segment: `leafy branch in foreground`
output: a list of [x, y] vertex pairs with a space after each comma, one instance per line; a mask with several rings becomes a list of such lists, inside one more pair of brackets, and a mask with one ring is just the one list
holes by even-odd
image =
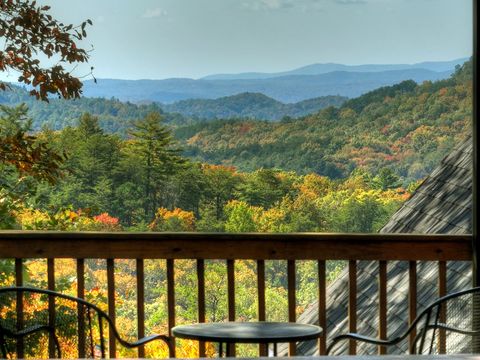
[[7, 164], [13, 166], [19, 172], [20, 176], [28, 175], [40, 180], [45, 180], [53, 184], [61, 174], [61, 165], [65, 159], [65, 155], [59, 154], [55, 151], [45, 142], [39, 140], [35, 137], [27, 134], [31, 121], [26, 117], [27, 109], [23, 104], [15, 108], [11, 108], [0, 105], [0, 164]]
[[[86, 38], [86, 26], [92, 24], [91, 20], [87, 20], [79, 25], [63, 24], [48, 13], [50, 6], [37, 6], [36, 1], [22, 0], [0, 0], [0, 38], [4, 43], [4, 49], [0, 51], [0, 72], [12, 70], [19, 73], [18, 81], [34, 88], [29, 93], [39, 99], [47, 101], [50, 93], [67, 99], [80, 97], [82, 84], [80, 80], [63, 67], [66, 64], [78, 65], [76, 64], [88, 62], [89, 56], [87, 51], [79, 47], [76, 42]], [[39, 61], [44, 57], [51, 59], [54, 64], [50, 66], [45, 66], [45, 61]], [[0, 89], [5, 90], [8, 86], [0, 81]]]

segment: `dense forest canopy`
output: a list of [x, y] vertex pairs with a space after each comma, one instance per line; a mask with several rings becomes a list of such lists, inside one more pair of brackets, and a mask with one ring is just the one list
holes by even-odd
[[329, 107], [315, 114], [296, 119], [285, 119], [279, 123], [246, 120], [228, 121], [222, 120], [201, 124], [194, 124], [176, 129], [175, 134], [185, 149], [185, 155], [198, 161], [234, 166], [244, 171], [252, 171], [258, 168], [279, 168], [305, 174], [312, 172], [333, 178], [344, 178], [355, 169], [360, 168], [376, 173], [383, 167], [393, 168], [399, 176], [409, 180], [415, 180], [425, 177], [454, 146], [471, 131], [472, 115], [472, 65], [470, 60], [457, 70], [451, 78], [434, 82], [428, 81], [418, 85], [411, 81], [405, 81], [393, 86], [380, 88], [357, 98], [346, 101], [340, 108]]
[[[315, 114], [296, 119], [286, 118], [277, 123], [249, 120], [221, 120], [169, 127], [164, 113], [154, 105], [125, 104], [115, 100], [82, 99], [84, 105], [108, 104], [125, 112], [143, 116], [128, 121], [130, 125], [123, 134], [112, 134], [103, 129], [98, 117], [85, 112], [74, 124], [57, 131], [47, 128], [37, 133], [38, 142], [50, 144], [51, 151], [66, 155], [61, 164], [61, 173], [53, 187], [37, 178], [27, 176], [21, 181], [29, 186], [17, 186], [18, 172], [7, 163], [3, 162], [2, 183], [5, 189], [17, 189], [10, 193], [10, 206], [3, 205], [4, 227], [82, 229], [96, 228], [171, 231], [263, 231], [270, 232], [321, 231], [370, 232], [378, 230], [418, 183], [458, 141], [471, 131], [471, 62], [467, 62], [448, 80], [419, 84], [409, 80], [390, 87], [380, 88], [355, 99], [348, 100], [340, 108], [328, 107]], [[17, 126], [25, 132], [28, 121]], [[6, 108], [2, 108], [4, 120], [9, 116]]]
[[317, 111], [330, 106], [338, 107], [348, 99], [346, 97], [338, 96], [326, 96], [304, 100], [299, 102], [286, 104], [271, 98], [261, 93], [250, 93], [246, 92], [231, 96], [214, 99], [192, 99], [179, 101], [172, 104], [161, 105], [166, 112], [175, 113], [179, 113], [185, 116], [195, 117], [205, 119], [219, 119], [246, 118], [262, 120], [279, 120], [285, 117], [298, 117], [317, 112]]

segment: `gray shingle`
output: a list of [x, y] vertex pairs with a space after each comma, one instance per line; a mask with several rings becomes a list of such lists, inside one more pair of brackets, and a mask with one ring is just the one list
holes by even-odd
[[[382, 233], [429, 233], [452, 234], [470, 234], [472, 230], [472, 141], [470, 136], [444, 159], [438, 167], [429, 175], [412, 196], [391, 218], [387, 224], [379, 231]], [[387, 318], [389, 336], [396, 336], [405, 330], [408, 311], [408, 261], [388, 262], [387, 275], [388, 281], [387, 285], [388, 291]], [[378, 271], [378, 262], [368, 262], [360, 261], [358, 267], [357, 283], [359, 291], [357, 298], [358, 316], [358, 329], [367, 335], [376, 336], [377, 323], [378, 289], [376, 278]], [[348, 305], [348, 271], [346, 268], [327, 289], [327, 328], [329, 338], [348, 331], [347, 309]], [[438, 264], [430, 262], [423, 262], [417, 264], [418, 312], [437, 297]], [[447, 291], [451, 292], [470, 287], [471, 282], [471, 264], [467, 262], [447, 262]], [[318, 323], [318, 304], [314, 303], [298, 318], [299, 322]], [[307, 355], [319, 354], [316, 342], [306, 342], [298, 346], [298, 354]], [[359, 344], [357, 350], [358, 354], [376, 354], [376, 348], [371, 345]], [[400, 353], [406, 351], [406, 346], [399, 346], [388, 353]], [[347, 353], [347, 342], [337, 349], [339, 353]], [[286, 345], [279, 349], [282, 355], [286, 355]]]

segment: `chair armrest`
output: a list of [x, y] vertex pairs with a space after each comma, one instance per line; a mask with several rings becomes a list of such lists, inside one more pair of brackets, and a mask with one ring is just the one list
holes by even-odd
[[384, 340], [370, 337], [355, 333], [348, 333], [340, 335], [334, 337], [331, 342], [327, 348], [326, 353], [328, 355], [335, 345], [339, 342], [345, 340], [352, 340], [369, 343], [371, 344], [387, 346], [395, 344], [402, 339], [400, 338], [396, 338], [392, 340]]
[[50, 332], [52, 332], [53, 328], [51, 326], [47, 325], [37, 325], [18, 331], [19, 332], [14, 332], [7, 329], [3, 330], [6, 335], [10, 337], [18, 339], [18, 338], [22, 338], [28, 335], [44, 330]]
[[469, 335], [471, 336], [478, 335], [480, 334], [480, 330], [473, 331], [471, 330], [465, 330], [457, 328], [450, 326], [445, 325], [447, 324], [440, 323], [435, 326], [428, 326], [428, 330], [436, 328], [451, 332], [457, 333], [465, 335]]
[[121, 337], [117, 336], [117, 338], [122, 345], [129, 348], [133, 348], [141, 346], [155, 340], [160, 340], [164, 342], [168, 347], [170, 355], [174, 353], [174, 349], [172, 340], [173, 339], [165, 335], [155, 334], [153, 334], [153, 335], [147, 336], [140, 339], [134, 342], [129, 342], [122, 339]]
[[159, 340], [163, 341], [168, 344], [170, 342], [170, 338], [165, 335], [153, 334], [154, 335], [147, 336], [140, 339], [134, 342], [130, 343], [129, 343], [131, 347], [137, 347], [148, 343], [155, 340]]

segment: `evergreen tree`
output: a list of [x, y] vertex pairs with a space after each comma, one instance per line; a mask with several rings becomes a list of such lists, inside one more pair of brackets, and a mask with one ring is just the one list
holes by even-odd
[[143, 188], [144, 193], [143, 206], [147, 218], [153, 219], [156, 209], [160, 207], [166, 180], [173, 175], [179, 170], [179, 166], [185, 162], [180, 155], [180, 151], [177, 147], [170, 130], [162, 124], [162, 116], [157, 112], [151, 112], [142, 119], [138, 120], [134, 123], [134, 128], [130, 133], [134, 138], [132, 145], [133, 156], [138, 159], [142, 167], [142, 173], [139, 182]]

